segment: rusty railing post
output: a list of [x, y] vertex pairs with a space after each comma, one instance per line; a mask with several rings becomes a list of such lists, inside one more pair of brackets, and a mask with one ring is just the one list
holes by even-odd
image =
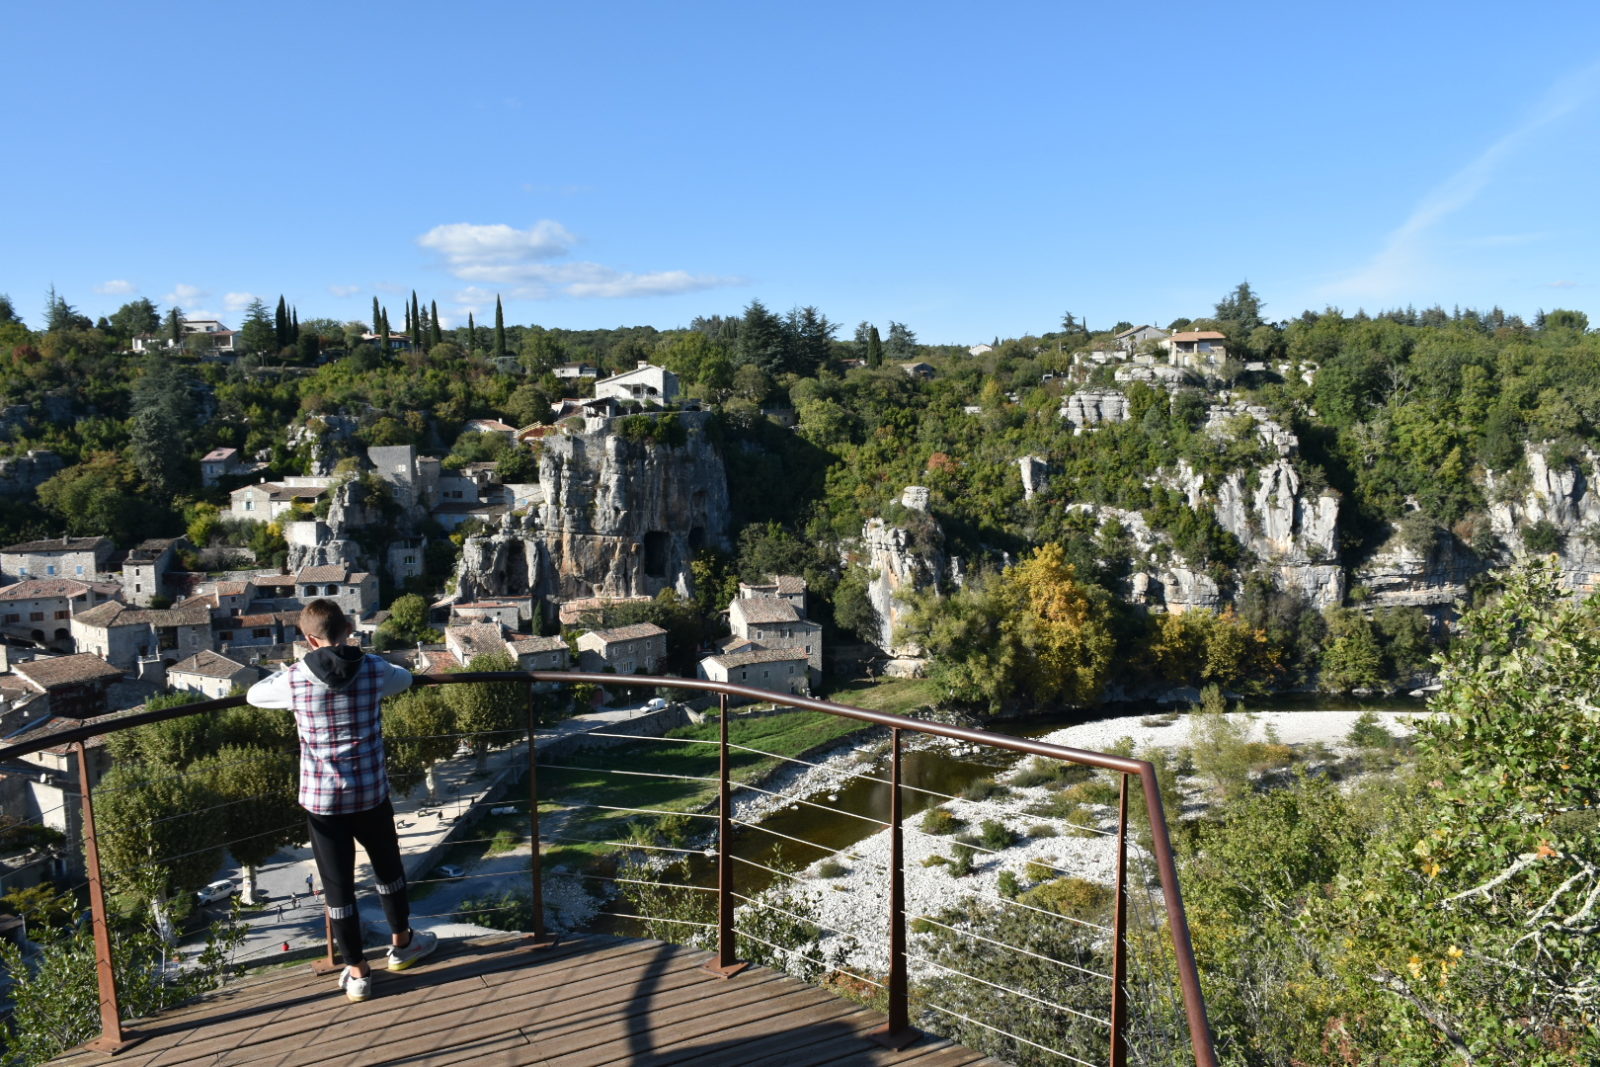
[[731, 978], [747, 968], [748, 964], [737, 960], [734, 920], [734, 878], [732, 849], [733, 837], [731, 807], [728, 698], [726, 694], [719, 694], [719, 805], [718, 828], [718, 952], [716, 960], [705, 964], [705, 969], [724, 978]]
[[527, 728], [527, 773], [529, 808], [531, 853], [530, 866], [530, 895], [533, 929], [529, 942], [529, 948], [552, 948], [558, 943], [559, 938], [549, 933], [545, 926], [542, 893], [542, 866], [537, 769], [536, 732], [537, 722], [537, 694], [534, 687], [537, 683], [530, 681], [528, 685]]
[[113, 955], [92, 804], [90, 775], [85, 742], [75, 743], [88, 883], [88, 893], [91, 907], [101, 1025], [101, 1036], [88, 1044], [90, 1048], [111, 1053], [119, 1052], [143, 1039], [143, 1035], [124, 1030], [121, 1023], [114, 968]]
[[889, 909], [889, 944], [890, 966], [887, 985], [887, 1024], [871, 1036], [880, 1044], [896, 1050], [906, 1048], [922, 1035], [909, 1024], [903, 840], [903, 814], [901, 790], [901, 729], [891, 727], [890, 822], [891, 843]]
[[1127, 1008], [1125, 984], [1126, 971], [1126, 891], [1128, 803], [1129, 776], [1123, 773], [1120, 777], [1120, 789], [1115, 900], [1113, 920], [1113, 946], [1111, 1025], [1111, 1052], [1110, 1067], [1125, 1067], [1127, 1060], [1126, 1034]]
[[1193, 946], [1179, 886], [1176, 865], [1157, 781], [1152, 764], [1146, 763], [1139, 773], [1151, 825], [1152, 841], [1184, 1002], [1184, 1006], [1196, 1067], [1218, 1067], [1215, 1049], [1193, 952]]

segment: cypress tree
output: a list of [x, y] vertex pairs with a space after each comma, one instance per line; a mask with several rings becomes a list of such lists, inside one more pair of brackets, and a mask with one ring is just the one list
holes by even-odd
[[465, 349], [467, 355], [470, 356], [473, 352], [475, 348], [475, 324], [473, 314], [469, 310], [469, 320], [467, 326], [467, 335]]
[[494, 334], [494, 344], [493, 355], [497, 360], [503, 358], [506, 354], [503, 312], [500, 298], [497, 293]]
[[423, 325], [419, 312], [418, 298], [414, 289], [411, 294], [410, 317], [412, 328], [410, 339], [414, 347], [422, 343], [424, 339], [422, 332]]
[[413, 330], [413, 324], [410, 307], [409, 305], [403, 305], [404, 326], [403, 331], [406, 337], [410, 340]]
[[291, 308], [291, 327], [292, 341], [297, 344], [301, 334], [297, 308]]
[[430, 329], [429, 348], [435, 347], [443, 342], [436, 301], [430, 301]]
[[875, 368], [881, 366], [883, 357], [883, 352], [880, 334], [876, 326], [872, 326], [868, 335], [866, 360], [869, 367]]
[[381, 316], [378, 298], [374, 296], [372, 302], [372, 332], [375, 334], [380, 334]]
[[280, 294], [274, 317], [274, 337], [279, 351], [290, 343], [290, 336], [287, 307], [284, 297]]
[[391, 352], [390, 331], [390, 326], [386, 309], [381, 309], [379, 317], [380, 325], [378, 332], [381, 337], [382, 350], [386, 355]]

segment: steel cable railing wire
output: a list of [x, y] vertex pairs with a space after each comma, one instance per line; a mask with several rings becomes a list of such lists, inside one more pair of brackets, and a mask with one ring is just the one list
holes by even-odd
[[[627, 797], [626, 791], [619, 787], [617, 794], [587, 800], [578, 795], [569, 794], [550, 801], [550, 807], [544, 807], [543, 798], [510, 800], [496, 799], [495, 804], [508, 804], [514, 810], [510, 813], [526, 818], [537, 813], [540, 819], [554, 818], [556, 833], [536, 836], [531, 843], [556, 847], [569, 844], [590, 848], [598, 847], [617, 850], [624, 853], [631, 850], [643, 855], [691, 857], [697, 854], [714, 854], [716, 850], [708, 848], [677, 848], [679, 842], [668, 840], [625, 840], [630, 835], [601, 832], [596, 834], [561, 832], [563, 818], [579, 820], [572, 826], [586, 825], [585, 820], [593, 818], [596, 825], [613, 825], [632, 816], [706, 820], [723, 820], [727, 814], [712, 814], [706, 811], [680, 811], [668, 807], [641, 805]], [[1124, 757], [1080, 752], [1039, 742], [1034, 742], [934, 723], [916, 722], [877, 712], [869, 712], [805, 698], [780, 697], [781, 702], [802, 710], [820, 711], [879, 726], [891, 727], [914, 736], [922, 734], [966, 744], [986, 744], [1002, 751], [1024, 752], [1124, 773], [1148, 774], [1148, 764]], [[616, 760], [612, 766], [569, 766], [553, 762], [537, 764], [537, 770], [558, 776], [569, 774], [602, 774], [609, 770], [616, 773], [616, 777], [637, 782], [676, 780], [687, 787], [703, 786], [721, 780], [698, 774], [664, 774], [657, 768], [634, 770], [632, 766]], [[480, 682], [545, 682], [568, 683], [588, 680], [592, 677], [568, 672], [512, 672], [498, 673], [483, 672], [462, 674], [445, 679], [424, 676], [417, 679], [419, 685], [446, 684]], [[467, 733], [452, 734], [457, 740], [471, 740], [470, 748], [481, 754], [486, 748], [498, 751], [513, 750], [531, 743], [536, 748], [550, 740], [551, 734], [537, 730], [531, 738], [527, 730], [508, 730], [474, 735]], [[680, 679], [632, 679], [606, 676], [598, 679], [608, 685], [647, 685], [656, 687], [688, 689], [739, 696], [747, 696], [746, 688], [722, 683], [710, 683]], [[612, 879], [613, 886], [632, 887], [660, 893], [682, 894], [688, 889], [689, 895], [703, 899], [717, 892], [709, 887], [691, 886], [667, 879], [657, 880], [648, 875], [636, 876], [628, 872], [620, 872], [622, 879]], [[765, 796], [775, 802], [788, 804], [809, 812], [830, 812], [830, 818], [839, 813], [834, 808], [811, 799], [811, 795], [800, 795], [803, 790], [785, 789], [768, 789], [750, 782], [747, 789], [753, 794]], [[918, 958], [918, 967], [945, 968], [953, 979], [957, 976], [971, 987], [981, 987], [989, 972], [982, 970], [972, 972], [958, 960], [926, 957], [919, 951], [911, 954]], [[624, 742], [640, 742], [636, 747], [642, 750], [653, 746], [655, 750], [687, 743], [701, 746], [718, 744], [696, 738], [661, 738], [627, 734], [622, 731], [592, 731], [596, 735], [612, 735], [612, 739]], [[717, 923], [699, 922], [674, 909], [667, 914], [654, 916], [625, 913], [619, 908], [616, 915], [629, 920], [677, 925], [685, 929], [705, 932], [716, 929]], [[234, 699], [231, 704], [227, 701], [212, 702], [154, 713], [140, 713], [114, 728], [123, 728], [237, 704]], [[1021, 909], [1019, 913], [1055, 915], [1058, 920], [1067, 919], [1069, 924], [1095, 930], [1096, 924], [1085, 922], [1075, 924], [1071, 922], [1077, 916], [1062, 916], [1055, 912], [1037, 908], [999, 896], [984, 894], [978, 898], [991, 910]], [[1046, 967], [1071, 970], [1075, 968], [1086, 977], [1098, 973], [1089, 968], [1078, 967], [1070, 957], [1051, 959], [1043, 953], [1032, 951], [1037, 946], [1031, 940], [1024, 943], [1031, 947], [1015, 946], [1015, 954]], [[744, 756], [750, 756], [791, 766], [816, 767], [816, 763], [767, 751], [757, 746], [729, 743], [727, 751]], [[764, 935], [771, 936], [767, 930], [751, 930], [746, 923], [731, 929], [737, 937], [764, 944], [775, 952], [795, 952], [815, 966], [829, 967], [823, 960], [805, 956], [804, 951], [766, 941]], [[737, 864], [752, 870], [758, 869], [794, 884], [805, 884], [807, 880], [794, 877], [791, 873], [745, 857], [722, 855], [721, 862], [725, 865]], [[1167, 958], [1182, 963], [1188, 950], [1185, 927], [1182, 920], [1181, 901], [1174, 899], [1175, 886], [1163, 886], [1164, 900], [1178, 909], [1172, 927], [1174, 933], [1184, 935], [1184, 943], [1177, 947], [1182, 951]], [[900, 782], [901, 795], [951, 801], [976, 799], [970, 796], [961, 797]], [[798, 921], [795, 917], [797, 911], [806, 911], [804, 907], [796, 907], [796, 911], [779, 908], [770, 902], [747, 898], [735, 893], [731, 899], [742, 900], [741, 913], [750, 908], [761, 910], [776, 908], [791, 922]], [[1147, 914], [1155, 902], [1148, 894], [1140, 901], [1140, 891], [1130, 892], [1139, 925], [1155, 925]], [[92, 736], [94, 732], [75, 729], [61, 732], [50, 739], [50, 745], [58, 748]], [[1203, 1013], [1197, 1017], [1201, 1020], [1197, 1025], [1194, 1012], [1198, 1007], [1198, 997], [1188, 996], [1187, 1003], [1190, 1013], [1188, 1023], [1191, 1035], [1195, 1038], [1197, 1051], [1203, 1031]], [[807, 840], [805, 836], [777, 831], [776, 840], [823, 851], [828, 849], [819, 842]], [[474, 849], [496, 839], [475, 835], [448, 839], [451, 847], [460, 846]], [[483, 914], [503, 912], [510, 909], [487, 900], [461, 911]], [[954, 1011], [981, 1019], [989, 1018], [981, 1012], [944, 1002], [936, 1006], [939, 1010]], [[985, 950], [1008, 951], [1000, 948], [1003, 938], [987, 938], [987, 934], [979, 934], [979, 939], [974, 942]], [[466, 805], [474, 805], [491, 797], [482, 789], [461, 795], [460, 802]], [[863, 777], [872, 783], [887, 783], [879, 774], [860, 772], [842, 775], [845, 782]], [[0, 750], [0, 759], [24, 755], [29, 745], [25, 743]], [[884, 822], [853, 812], [843, 812], [849, 820], [881, 827]], [[189, 815], [207, 816], [240, 801], [236, 800], [206, 807]], [[757, 829], [769, 831], [775, 828], [760, 826], [760, 820], [750, 818], [739, 824], [729, 819], [724, 826], [756, 825]], [[997, 851], [975, 842], [970, 847], [974, 853], [990, 857], [997, 855]], [[1006, 980], [991, 983], [996, 986], [995, 993], [1003, 997], [1020, 991], [1006, 988]], [[1187, 995], [1191, 992], [1192, 963], [1185, 963], [1189, 970], [1181, 971]], [[1034, 1034], [1025, 1030], [1022, 1035], [1008, 1038], [1019, 1043], [1015, 1047], [1025, 1047]], [[491, 884], [496, 874], [472, 874], [475, 884]], [[518, 778], [514, 758], [509, 766], [510, 775], [503, 779], [512, 783]], [[1166, 848], [1164, 827], [1158, 827], [1156, 846]], [[1158, 858], [1166, 870], [1170, 868], [1170, 860], [1162, 852]], [[236, 837], [231, 843], [238, 843], [258, 835], [253, 833]], [[1203, 1060], [1197, 1052], [1197, 1063], [1211, 1064], [1209, 1049]], [[817, 930], [835, 936], [838, 931], [818, 925]], [[1149, 862], [1151, 858], [1134, 850], [1140, 862]], [[1063, 872], [1067, 869], [1050, 862], [1047, 868]], [[1063, 1057], [1067, 1061], [1088, 1063], [1069, 1054]], [[1024, 806], [1021, 801], [1007, 804], [1007, 808], [1020, 808]], [[1036, 817], [1042, 814], [1035, 808], [1025, 814]], [[1135, 990], [1138, 978], [1129, 981], [1129, 990]], [[630, 754], [624, 758], [628, 761], [646, 757]], [[167, 822], [182, 816], [163, 816], [160, 821]], [[943, 931], [948, 934], [956, 927], [944, 924]], [[728, 782], [723, 788], [739, 788], [738, 783]], [[446, 735], [436, 734], [428, 737], [435, 742]], [[584, 873], [579, 878], [605, 879]], [[1041, 1050], [1059, 1055], [1056, 1051], [1041, 1046]], [[174, 859], [193, 854], [178, 852]], [[925, 922], [938, 923], [938, 918], [926, 918]], [[1037, 998], [1048, 1005], [1053, 998]], [[441, 879], [419, 879], [419, 884]], [[1055, 1008], [1068, 1009], [1066, 1004], [1055, 1004]], [[469, 745], [461, 745], [463, 755], [468, 749]], [[920, 827], [911, 827], [914, 833], [920, 833]], [[530, 869], [536, 874], [540, 867], [536, 865]], [[838, 789], [838, 779], [830, 785]], [[763, 694], [767, 699], [772, 699], [772, 694]], [[1103, 831], [1099, 831], [1099, 836], [1109, 836]], [[854, 976], [866, 982], [865, 976]], [[577, 760], [572, 763], [579, 764], [587, 761]], [[1160, 996], [1154, 988], [1150, 992]], [[453, 911], [441, 914], [459, 914]], [[782, 942], [786, 937], [775, 938]], [[30, 751], [42, 746], [35, 745]]]

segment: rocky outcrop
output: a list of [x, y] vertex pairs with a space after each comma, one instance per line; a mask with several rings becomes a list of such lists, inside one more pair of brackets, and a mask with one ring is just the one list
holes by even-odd
[[317, 476], [327, 476], [332, 474], [339, 460], [355, 454], [355, 436], [360, 427], [360, 421], [352, 416], [337, 414], [311, 416], [305, 423], [291, 428], [288, 435], [287, 444], [291, 449], [310, 444], [310, 462], [306, 473]]
[[1351, 582], [1367, 591], [1367, 604], [1373, 607], [1419, 607], [1435, 615], [1453, 615], [1455, 602], [1467, 598], [1469, 580], [1483, 570], [1484, 564], [1452, 536], [1440, 529], [1426, 546], [1408, 545], [1402, 536], [1393, 536], [1351, 574]]
[[1076, 434], [1102, 423], [1126, 421], [1129, 417], [1127, 398], [1122, 392], [1115, 390], [1085, 390], [1068, 395], [1062, 402], [1059, 413], [1061, 417], [1073, 427]]
[[960, 565], [946, 554], [942, 530], [934, 519], [924, 514], [914, 526], [892, 526], [880, 518], [869, 519], [863, 526], [859, 555], [856, 560], [873, 573], [868, 589], [868, 596], [876, 612], [880, 628], [876, 643], [892, 657], [914, 659], [923, 656], [923, 649], [913, 641], [896, 639], [912, 608], [910, 601], [914, 593], [961, 584]]
[[526, 595], [534, 592], [541, 576], [550, 569], [532, 516], [518, 517], [507, 515], [495, 531], [465, 539], [457, 571], [456, 592], [458, 599], [467, 602], [502, 595]]
[[53, 450], [30, 450], [24, 455], [0, 459], [0, 495], [18, 495], [31, 492], [66, 466], [61, 456]]
[[1048, 464], [1042, 458], [1034, 456], [1023, 456], [1016, 461], [1019, 467], [1024, 494], [1024, 499], [1032, 499], [1034, 494], [1044, 489], [1048, 481]]
[[728, 549], [731, 520], [726, 473], [721, 454], [703, 432], [710, 415], [700, 412], [680, 412], [673, 416], [686, 431], [680, 444], [628, 439], [619, 432], [626, 420], [609, 420], [598, 432], [546, 438], [540, 461], [539, 481], [545, 490], [545, 502], [538, 510], [538, 537], [545, 554], [541, 590], [562, 598], [650, 596], [670, 587], [687, 596], [692, 592], [691, 560], [703, 548]]
[[1211, 576], [1174, 558], [1164, 537], [1152, 530], [1141, 512], [1084, 504], [1069, 505], [1071, 510], [1086, 512], [1094, 516], [1098, 530], [1114, 522], [1119, 525], [1129, 546], [1133, 569], [1121, 594], [1131, 603], [1160, 607], [1176, 612], [1193, 609], [1220, 611], [1228, 601], [1222, 589]]
[[1526, 476], [1490, 473], [1486, 478], [1486, 491], [1492, 502], [1488, 513], [1493, 534], [1515, 555], [1555, 552], [1565, 585], [1573, 590], [1592, 591], [1600, 581], [1600, 495], [1596, 491], [1588, 472], [1600, 470], [1600, 456], [1586, 450], [1572, 462], [1551, 464], [1544, 446], [1525, 445]]

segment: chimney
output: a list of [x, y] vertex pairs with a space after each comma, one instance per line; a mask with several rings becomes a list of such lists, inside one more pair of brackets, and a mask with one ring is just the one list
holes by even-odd
[[649, 361], [647, 360], [638, 360], [636, 369], [644, 369], [650, 366]]

